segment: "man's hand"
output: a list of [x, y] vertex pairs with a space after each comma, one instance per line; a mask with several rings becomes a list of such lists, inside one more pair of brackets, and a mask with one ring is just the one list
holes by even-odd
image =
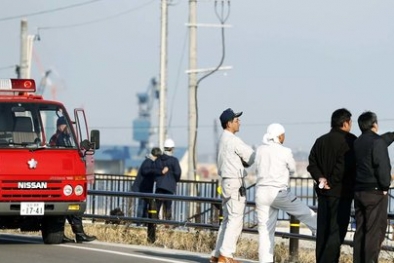
[[330, 189], [330, 185], [329, 187], [328, 182], [326, 178], [322, 177], [320, 178], [319, 179], [319, 186], [318, 184], [319, 189], [326, 189], [326, 190]]

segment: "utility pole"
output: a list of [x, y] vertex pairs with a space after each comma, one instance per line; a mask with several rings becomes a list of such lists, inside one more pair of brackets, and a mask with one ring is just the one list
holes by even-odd
[[27, 31], [27, 19], [26, 21], [25, 19], [21, 21], [21, 26], [20, 53], [20, 57], [19, 74], [18, 78], [27, 78], [29, 74], [28, 73], [28, 64], [27, 45], [28, 34]]
[[[189, 29], [189, 69], [186, 71], [189, 75], [189, 114], [188, 161], [188, 180], [197, 180], [197, 174], [196, 170], [197, 162], [197, 122], [198, 118], [197, 105], [197, 92], [199, 81], [196, 74], [207, 71], [211, 73], [205, 76], [207, 76], [219, 69], [219, 67], [215, 69], [197, 69], [197, 27], [202, 25], [197, 24], [197, 0], [189, 0], [189, 21], [188, 25]], [[194, 189], [191, 189], [190, 196], [199, 196], [200, 192], [197, 184]], [[201, 206], [199, 202], [192, 214], [201, 214]], [[201, 218], [196, 216], [195, 221], [200, 222]]]
[[189, 69], [185, 72], [189, 74], [189, 125], [188, 156], [188, 180], [195, 180], [197, 177], [196, 171], [197, 159], [196, 155], [197, 151], [197, 119], [198, 114], [196, 100], [197, 102], [197, 91], [200, 80], [198, 80], [197, 75], [199, 73], [207, 73], [203, 78], [218, 70], [224, 70], [231, 69], [231, 66], [223, 67], [200, 69], [197, 68], [197, 27], [229, 27], [225, 25], [199, 24], [197, 22], [197, 0], [189, 0], [189, 23], [187, 24], [189, 28]]
[[164, 145], [164, 141], [167, 135], [166, 122], [166, 110], [167, 82], [167, 40], [168, 18], [168, 5], [167, 0], [161, 0], [161, 41], [160, 64], [160, 80], [159, 95], [160, 93], [159, 100], [159, 146], [162, 150]]
[[197, 0], [189, 0], [189, 71], [190, 69], [189, 78], [189, 131], [188, 142], [188, 180], [196, 180], [196, 153], [197, 121], [196, 99], [197, 91], [197, 72], [195, 71], [197, 68], [197, 4]]
[[28, 35], [28, 30], [27, 21], [28, 20], [25, 19], [21, 20], [21, 32], [20, 59], [20, 63], [18, 73], [18, 78], [30, 78], [31, 66], [32, 49], [33, 45], [34, 37], [33, 35]]

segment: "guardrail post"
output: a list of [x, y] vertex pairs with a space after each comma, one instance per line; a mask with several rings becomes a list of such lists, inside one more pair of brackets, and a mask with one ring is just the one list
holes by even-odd
[[[91, 212], [92, 214], [96, 214], [95, 207], [96, 209], [96, 196], [94, 195], [90, 198], [91, 200]], [[93, 190], [96, 190], [96, 180], [94, 180], [92, 186]], [[94, 217], [92, 220], [93, 224], [95, 221]], [[88, 198], [88, 193], [87, 196]]]
[[[147, 223], [147, 239], [149, 243], [154, 243], [156, 239], [156, 224], [152, 223]], [[148, 218], [153, 219], [158, 219], [156, 207], [156, 203], [155, 199], [149, 199], [148, 212]]]
[[[299, 243], [299, 239], [297, 238], [290, 238], [289, 243], [289, 258], [288, 262], [298, 262], [298, 255]], [[297, 220], [294, 216], [291, 216], [290, 221], [290, 233], [297, 234], [299, 234], [300, 222], [301, 221]]]

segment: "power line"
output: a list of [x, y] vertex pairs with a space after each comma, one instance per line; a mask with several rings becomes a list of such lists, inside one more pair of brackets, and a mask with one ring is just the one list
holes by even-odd
[[[297, 126], [314, 125], [329, 124], [329, 122], [327, 121], [322, 121], [320, 122], [282, 122], [283, 125], [293, 126]], [[120, 130], [129, 129], [132, 129], [132, 126], [95, 126], [95, 129]], [[264, 127], [270, 124], [271, 123], [242, 123], [243, 128], [244, 127]], [[186, 124], [182, 124], [178, 125], [172, 125], [173, 130], [174, 129], [184, 129], [188, 127]], [[215, 125], [209, 124], [201, 124], [203, 125], [199, 125], [199, 128], [205, 129], [207, 128], [211, 128]], [[159, 128], [157, 127], [159, 126], [155, 125], [151, 127], [154, 128]]]
[[[280, 123], [286, 126], [307, 126], [324, 125], [328, 125], [327, 128], [329, 128], [330, 122], [331, 121], [301, 121], [297, 122], [282, 122]], [[93, 128], [97, 129], [110, 130], [117, 130], [132, 129], [132, 126], [96, 126]], [[271, 123], [263, 123], [265, 122], [257, 123], [247, 123], [243, 122], [241, 127], [265, 127]], [[173, 130], [174, 129], [185, 129], [189, 126], [182, 124], [180, 125], [172, 125]], [[394, 121], [394, 118], [386, 118], [378, 120], [381, 123]], [[211, 128], [215, 125], [207, 124], [202, 124], [204, 125], [199, 125], [199, 128], [204, 128], [202, 129]], [[152, 126], [152, 128], [158, 128], [158, 126]]]
[[144, 7], [149, 5], [158, 0], [152, 0], [148, 2], [139, 6], [131, 8], [127, 10], [105, 17], [89, 21], [74, 24], [55, 26], [39, 27], [38, 30], [43, 30], [60, 29], [76, 27], [83, 26], [100, 22], [116, 18], [118, 17], [129, 13], [140, 9]]
[[0, 22], [10, 20], [21, 18], [29, 17], [38, 15], [60, 11], [67, 9], [73, 8], [85, 5], [91, 4], [95, 2], [101, 1], [103, 0], [93, 0], [89, 1], [77, 4], [61, 7], [53, 9], [50, 9], [42, 11], [20, 15], [13, 16], [2, 18], [0, 18]]
[[12, 65], [8, 66], [0, 67], [0, 70], [4, 70], [17, 67], [16, 65]]

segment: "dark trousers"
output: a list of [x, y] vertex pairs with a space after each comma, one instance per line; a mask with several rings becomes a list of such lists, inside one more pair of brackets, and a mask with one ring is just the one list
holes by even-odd
[[70, 215], [66, 216], [66, 218], [70, 225], [82, 225], [82, 218], [81, 216], [73, 215]]
[[[156, 203], [157, 213], [158, 215], [160, 211], [162, 205], [164, 205], [163, 210], [163, 218], [167, 220], [171, 220], [172, 218], [172, 200], [164, 200], [156, 199]], [[159, 188], [157, 189], [156, 189], [155, 193], [160, 194], [166, 194], [173, 195], [173, 193], [164, 189]]]
[[146, 218], [148, 217], [148, 211], [149, 199], [145, 198], [141, 198], [139, 199], [138, 200], [138, 204], [137, 217]]
[[342, 244], [346, 235], [350, 218], [352, 198], [348, 197], [339, 197], [319, 196], [318, 200], [317, 223], [316, 246], [316, 263], [330, 263], [339, 262], [341, 244]]
[[381, 245], [384, 240], [387, 226], [387, 217], [388, 195], [383, 195], [383, 191], [361, 191], [355, 193], [355, 198], [354, 203], [355, 207], [356, 229], [354, 237], [353, 260], [354, 263], [374, 263], [378, 262], [379, 252], [380, 254]]

